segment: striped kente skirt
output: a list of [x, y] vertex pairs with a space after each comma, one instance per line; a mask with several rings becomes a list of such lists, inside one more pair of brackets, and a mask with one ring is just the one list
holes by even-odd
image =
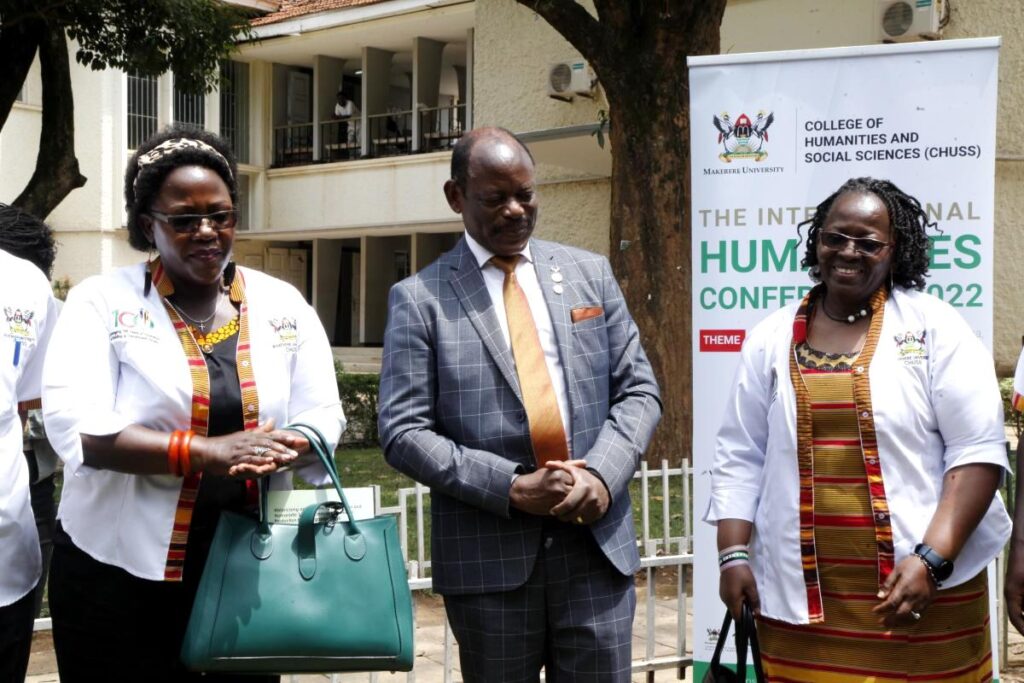
[[793, 625], [766, 619], [759, 620], [758, 632], [766, 675], [773, 682], [850, 683], [868, 681], [881, 683], [913, 681], [980, 682], [992, 680], [987, 579], [984, 572], [962, 585], [941, 592], [916, 625], [891, 629], [881, 625], [871, 610], [879, 604], [877, 550], [866, 476], [860, 444], [848, 359], [820, 354], [802, 345], [798, 349], [801, 375], [810, 393], [813, 419], [815, 541], [825, 623], [806, 625]]

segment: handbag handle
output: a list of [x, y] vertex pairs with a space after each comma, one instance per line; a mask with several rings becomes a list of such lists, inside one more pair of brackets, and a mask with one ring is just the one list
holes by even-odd
[[[326, 439], [318, 429], [305, 423], [297, 423], [284, 427], [284, 429], [297, 432], [309, 441], [311, 450], [315, 453], [327, 472], [340, 499], [340, 504], [336, 502], [315, 503], [305, 508], [300, 516], [298, 541], [300, 560], [300, 572], [309, 579], [315, 571], [314, 523], [317, 510], [321, 507], [340, 507], [347, 515], [348, 534], [346, 536], [346, 552], [351, 556], [361, 557], [364, 551], [360, 551], [361, 535], [358, 524], [342, 487], [334, 460], [328, 449]], [[269, 477], [261, 477], [257, 489], [259, 496], [259, 521], [250, 543], [252, 554], [260, 560], [266, 560], [273, 552], [269, 510]], [[307, 561], [303, 569], [303, 556]], [[312, 559], [312, 566], [308, 560]]]
[[726, 609], [724, 620], [718, 636], [714, 652], [711, 661], [711, 667], [712, 669], [720, 665], [722, 655], [732, 621], [731, 615], [728, 609]]
[[[752, 655], [756, 683], [763, 683], [765, 679], [761, 662], [759, 645], [756, 633], [756, 626], [750, 607], [744, 602], [742, 606], [742, 613], [741, 618], [736, 624], [735, 638], [736, 654], [736, 681], [746, 681], [748, 645]], [[711, 670], [721, 665], [721, 659], [732, 621], [731, 613], [727, 609], [711, 661]]]
[[[329, 451], [326, 440], [321, 432], [316, 428], [310, 425], [302, 423], [295, 423], [284, 428], [288, 430], [299, 432], [309, 441], [311, 448], [317, 455], [328, 474], [339, 497], [341, 506], [346, 514], [350, 534], [360, 534], [355, 516], [344, 492], [333, 456]], [[337, 503], [320, 503], [316, 507], [337, 505]], [[309, 511], [312, 506], [308, 506], [302, 515]]]
[[751, 609], [745, 601], [742, 605], [741, 619], [737, 622], [735, 635], [737, 655], [737, 673], [740, 681], [746, 681], [747, 656], [748, 646], [752, 652], [753, 665], [756, 681], [760, 683], [765, 680], [762, 668], [759, 645], [756, 630], [756, 624]]

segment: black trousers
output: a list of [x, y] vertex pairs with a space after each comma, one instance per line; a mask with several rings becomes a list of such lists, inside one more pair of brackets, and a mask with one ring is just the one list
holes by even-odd
[[22, 683], [27, 669], [31, 645], [33, 620], [33, 608], [34, 590], [11, 605], [0, 607], [0, 683]]
[[42, 575], [34, 594], [34, 601], [33, 612], [34, 618], [38, 618], [41, 610], [53, 548], [53, 537], [56, 526], [56, 514], [57, 508], [54, 497], [55, 489], [55, 479], [53, 475], [30, 485], [31, 502], [36, 522], [37, 530], [39, 536], [42, 561]]
[[58, 524], [50, 574], [49, 602], [53, 620], [53, 635], [61, 683], [126, 682], [168, 683], [211, 682], [278, 683], [279, 676], [248, 676], [189, 673], [178, 659], [198, 581], [166, 582], [141, 579], [118, 567], [99, 562], [78, 548]]

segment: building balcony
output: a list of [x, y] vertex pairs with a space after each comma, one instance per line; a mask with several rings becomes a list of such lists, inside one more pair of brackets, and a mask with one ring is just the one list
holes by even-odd
[[263, 162], [264, 167], [279, 168], [409, 155], [446, 150], [472, 125], [472, 40], [474, 15], [472, 3], [437, 0], [396, 12], [392, 3], [332, 10], [301, 20], [295, 19], [257, 26], [257, 42], [242, 45], [237, 59], [251, 64], [262, 83], [254, 89], [253, 105], [262, 111], [259, 127], [254, 132], [260, 147], [270, 153]]

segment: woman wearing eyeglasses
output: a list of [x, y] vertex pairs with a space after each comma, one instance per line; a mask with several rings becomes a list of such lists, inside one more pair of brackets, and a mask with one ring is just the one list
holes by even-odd
[[[55, 645], [62, 682], [106, 680], [173, 681], [201, 680], [183, 670], [178, 655], [204, 562], [222, 510], [244, 510], [254, 501], [250, 479], [273, 475], [277, 489], [289, 486], [289, 475], [278, 471], [308, 450], [308, 443], [294, 433], [276, 429], [294, 421], [316, 425], [333, 445], [345, 427], [329, 344], [315, 312], [292, 286], [258, 272], [235, 266], [231, 260], [238, 201], [237, 166], [226, 143], [213, 134], [171, 128], [143, 143], [127, 165], [125, 188], [129, 242], [135, 249], [156, 254], [147, 262], [84, 281], [70, 292], [44, 371], [45, 418], [49, 437], [66, 464], [49, 591]], [[255, 680], [251, 677], [208, 676], [203, 681]]]
[[759, 616], [758, 629], [765, 672], [772, 681], [886, 681], [927, 680], [986, 681], [992, 677], [986, 567], [1007, 540], [1011, 522], [995, 490], [1007, 465], [1002, 408], [990, 354], [954, 308], [923, 292], [928, 266], [928, 218], [918, 201], [887, 181], [860, 177], [849, 181], [819, 205], [808, 226], [803, 264], [817, 284], [801, 303], [775, 312], [753, 329], [745, 342], [735, 384], [717, 440], [707, 521], [717, 525], [721, 598], [735, 616], [746, 601]]

